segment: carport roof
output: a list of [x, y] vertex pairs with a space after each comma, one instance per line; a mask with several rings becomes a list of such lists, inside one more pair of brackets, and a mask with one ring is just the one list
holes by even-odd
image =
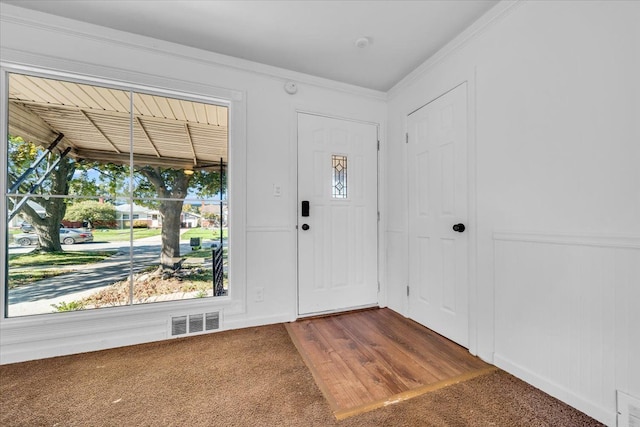
[[[17, 74], [9, 74], [9, 132], [45, 146], [49, 145], [60, 132], [65, 135], [57, 148], [64, 149], [71, 146], [70, 156], [76, 159], [85, 159], [118, 164], [128, 164], [133, 151], [134, 164], [189, 169], [200, 169], [219, 166], [221, 160], [226, 166], [228, 149], [228, 107], [135, 92], [133, 96], [133, 115], [130, 114], [130, 92], [123, 90]], [[130, 143], [131, 139], [130, 129], [133, 124], [133, 150]]]

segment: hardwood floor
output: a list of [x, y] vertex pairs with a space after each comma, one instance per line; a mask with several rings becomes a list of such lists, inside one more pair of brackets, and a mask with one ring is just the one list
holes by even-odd
[[372, 309], [337, 315], [300, 320], [286, 325], [289, 334], [312, 373], [317, 383], [338, 419], [343, 418], [411, 398], [436, 389], [494, 371], [496, 368], [471, 355], [467, 350], [432, 331], [388, 309]]

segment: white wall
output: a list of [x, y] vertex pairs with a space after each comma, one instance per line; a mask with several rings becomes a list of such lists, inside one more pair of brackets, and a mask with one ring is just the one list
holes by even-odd
[[[227, 329], [292, 320], [296, 317], [296, 116], [296, 109], [382, 124], [386, 119], [385, 94], [292, 72], [68, 20], [2, 4], [0, 57], [4, 65], [45, 68], [64, 73], [72, 73], [134, 85], [228, 99], [231, 103], [231, 198], [232, 220], [231, 252], [231, 298], [222, 301], [202, 300], [98, 310], [65, 314], [0, 319], [0, 362], [5, 363], [119, 346], [167, 338], [169, 314], [196, 312], [219, 308], [224, 309], [223, 328]], [[283, 83], [290, 79], [298, 83], [299, 93], [292, 97], [284, 92]], [[255, 302], [256, 288], [263, 288], [263, 301]], [[273, 197], [273, 184], [281, 186], [281, 197]], [[1, 265], [0, 278], [4, 284], [5, 267]], [[0, 96], [6, 100], [5, 86]], [[0, 239], [4, 242], [4, 231], [0, 231]]]
[[[608, 424], [615, 425], [615, 389], [640, 397], [640, 202], [640, 80], [640, 2], [557, 2], [500, 3], [489, 15], [495, 19], [489, 25], [473, 27], [442, 53], [426, 63], [390, 91], [388, 133], [389, 146], [387, 171], [406, 171], [405, 123], [407, 114], [460, 82], [468, 80], [470, 89], [471, 182], [475, 187], [476, 216], [468, 219], [476, 240], [471, 288], [471, 351]], [[407, 280], [407, 223], [403, 208], [411, 195], [395, 190], [407, 187], [394, 177], [387, 181], [389, 219], [387, 231], [388, 250], [387, 277], [389, 307], [407, 314], [406, 287]]]

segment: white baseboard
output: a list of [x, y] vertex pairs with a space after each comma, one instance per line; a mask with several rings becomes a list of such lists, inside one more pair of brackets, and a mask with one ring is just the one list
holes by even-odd
[[527, 369], [516, 364], [496, 353], [494, 356], [494, 364], [498, 367], [550, 395], [573, 407], [595, 419], [611, 427], [615, 427], [617, 416], [615, 408], [610, 409], [604, 408], [592, 402], [585, 399], [574, 392], [554, 383]]
[[[169, 319], [167, 314], [159, 320], [153, 321], [131, 328], [131, 326], [114, 325], [111, 330], [96, 334], [84, 333], [73, 336], [58, 337], [57, 339], [50, 339], [26, 340], [13, 342], [9, 345], [3, 345], [0, 355], [0, 364], [16, 363], [39, 359], [83, 353], [165, 340], [169, 339], [167, 329], [165, 317]], [[210, 333], [216, 333], [230, 330], [288, 322], [296, 319], [290, 314], [281, 314], [277, 315], [243, 319], [225, 318], [221, 329]]]
[[247, 328], [251, 327], [264, 326], [273, 324], [290, 322], [296, 320], [295, 316], [291, 314], [278, 314], [280, 315], [267, 316], [248, 319], [225, 319], [224, 330], [229, 330]]

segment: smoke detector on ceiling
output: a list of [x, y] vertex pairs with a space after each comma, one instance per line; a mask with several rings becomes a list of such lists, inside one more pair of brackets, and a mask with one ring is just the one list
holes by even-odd
[[355, 40], [355, 46], [362, 49], [368, 47], [371, 42], [371, 40], [367, 37], [361, 37]]
[[284, 90], [289, 94], [292, 95], [296, 93], [298, 89], [296, 83], [291, 81], [287, 81], [284, 86]]

